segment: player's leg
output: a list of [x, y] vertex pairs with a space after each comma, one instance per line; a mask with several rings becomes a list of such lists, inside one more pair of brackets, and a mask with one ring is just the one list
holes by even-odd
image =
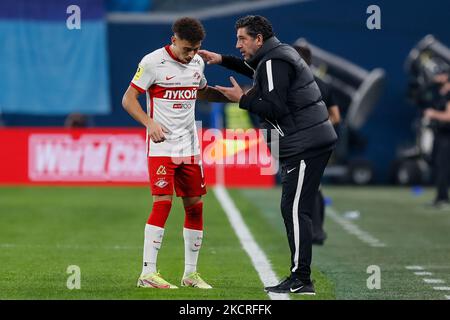
[[313, 244], [323, 245], [326, 238], [326, 234], [323, 228], [324, 220], [324, 211], [325, 209], [324, 204], [324, 200], [323, 195], [320, 188], [316, 195], [316, 202], [314, 208], [312, 212], [313, 237]]
[[157, 258], [159, 250], [160, 250], [164, 234], [164, 227], [172, 205], [172, 196], [153, 196], [153, 206], [145, 227], [145, 235], [143, 259], [143, 265], [142, 274], [145, 274], [157, 272]]
[[143, 258], [143, 267], [141, 275], [138, 281], [138, 286], [142, 287], [159, 288], [176, 288], [176, 286], [172, 285], [163, 279], [157, 270], [157, 257], [163, 240], [165, 224], [171, 209], [172, 201], [173, 187], [174, 167], [169, 157], [149, 157], [149, 171], [152, 195], [153, 195], [153, 203], [152, 210], [145, 226], [145, 234]]
[[449, 201], [448, 187], [449, 173], [450, 170], [448, 164], [450, 156], [450, 138], [446, 135], [441, 134], [437, 134], [436, 137], [437, 142], [436, 163], [436, 170], [437, 174], [436, 178], [437, 194], [435, 202], [436, 207], [444, 207]]
[[183, 286], [189, 286], [204, 289], [209, 289], [212, 287], [204, 281], [199, 275], [197, 271], [197, 265], [199, 254], [201, 248], [203, 236], [203, 203], [201, 200], [201, 196], [206, 193], [204, 182], [203, 171], [198, 161], [193, 161], [193, 163], [186, 163], [181, 165], [177, 170], [175, 176], [175, 188], [177, 195], [182, 197], [185, 210], [185, 219], [183, 233], [185, 248], [185, 267], [183, 277], [181, 282]]

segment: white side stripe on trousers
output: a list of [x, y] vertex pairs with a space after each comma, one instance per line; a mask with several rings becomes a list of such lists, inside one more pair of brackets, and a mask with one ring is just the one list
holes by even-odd
[[294, 268], [290, 271], [294, 272], [297, 271], [299, 262], [300, 239], [299, 218], [298, 214], [299, 210], [299, 203], [303, 185], [306, 166], [305, 160], [301, 160], [300, 164], [299, 173], [296, 191], [293, 206], [292, 214], [294, 241], [295, 246], [294, 263]]

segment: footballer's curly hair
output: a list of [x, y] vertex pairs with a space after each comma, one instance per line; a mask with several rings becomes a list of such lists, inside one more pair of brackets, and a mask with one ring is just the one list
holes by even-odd
[[191, 43], [191, 44], [200, 42], [205, 38], [206, 34], [205, 30], [202, 24], [198, 19], [187, 17], [183, 17], [178, 19], [174, 22], [172, 26], [172, 30], [180, 39], [185, 40]]
[[246, 28], [247, 33], [253, 38], [257, 38], [255, 37], [259, 34], [263, 35], [262, 36], [264, 41], [275, 35], [273, 31], [272, 25], [270, 21], [266, 18], [262, 16], [256, 15], [250, 15], [243, 17], [238, 20], [235, 25], [236, 30], [242, 28]]

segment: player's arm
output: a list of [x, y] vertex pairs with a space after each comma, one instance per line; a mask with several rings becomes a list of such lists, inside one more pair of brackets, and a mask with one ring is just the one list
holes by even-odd
[[450, 101], [448, 101], [446, 106], [446, 110], [445, 111], [441, 111], [430, 108], [426, 109], [424, 115], [425, 117], [430, 119], [432, 120], [436, 120], [446, 122], [450, 122]]
[[335, 126], [341, 122], [341, 117], [339, 107], [337, 103], [335, 101], [335, 97], [329, 85], [328, 85], [319, 78], [315, 78], [316, 82], [318, 85], [321, 92], [322, 98], [322, 99], [327, 107], [328, 115], [329, 115], [329, 119], [333, 126]]
[[337, 105], [332, 105], [332, 106], [328, 108], [329, 118], [332, 124], [335, 125], [339, 124], [341, 120], [341, 118], [339, 108]]
[[143, 110], [138, 100], [140, 93], [135, 87], [129, 86], [124, 95], [122, 99], [122, 105], [125, 110], [138, 122], [142, 124], [143, 126], [148, 127], [150, 120], [148, 116]]
[[148, 116], [143, 110], [138, 100], [140, 93], [137, 89], [132, 86], [129, 86], [124, 95], [122, 99], [122, 106], [136, 121], [140, 123], [148, 129], [149, 135], [153, 142], [157, 143], [162, 142], [165, 140], [164, 132], [168, 132], [164, 128]]
[[221, 92], [214, 88], [209, 86], [206, 86], [206, 87], [202, 89], [197, 91], [197, 98], [200, 100], [205, 100], [209, 102], [232, 102], [228, 98], [224, 96]]

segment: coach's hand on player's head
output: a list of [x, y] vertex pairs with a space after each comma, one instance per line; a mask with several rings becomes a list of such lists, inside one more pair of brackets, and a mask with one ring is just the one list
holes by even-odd
[[162, 142], [166, 140], [164, 133], [168, 133], [169, 131], [158, 123], [152, 120], [151, 119], [148, 125], [149, 135], [151, 139], [154, 143], [158, 143]]
[[230, 79], [231, 83], [232, 83], [233, 87], [224, 87], [216, 85], [215, 88], [219, 91], [227, 98], [231, 101], [234, 102], [239, 102], [244, 92], [243, 90], [233, 77], [231, 75]]
[[222, 63], [222, 57], [220, 54], [206, 50], [199, 50], [198, 53], [204, 60], [207, 64], [218, 64]]

